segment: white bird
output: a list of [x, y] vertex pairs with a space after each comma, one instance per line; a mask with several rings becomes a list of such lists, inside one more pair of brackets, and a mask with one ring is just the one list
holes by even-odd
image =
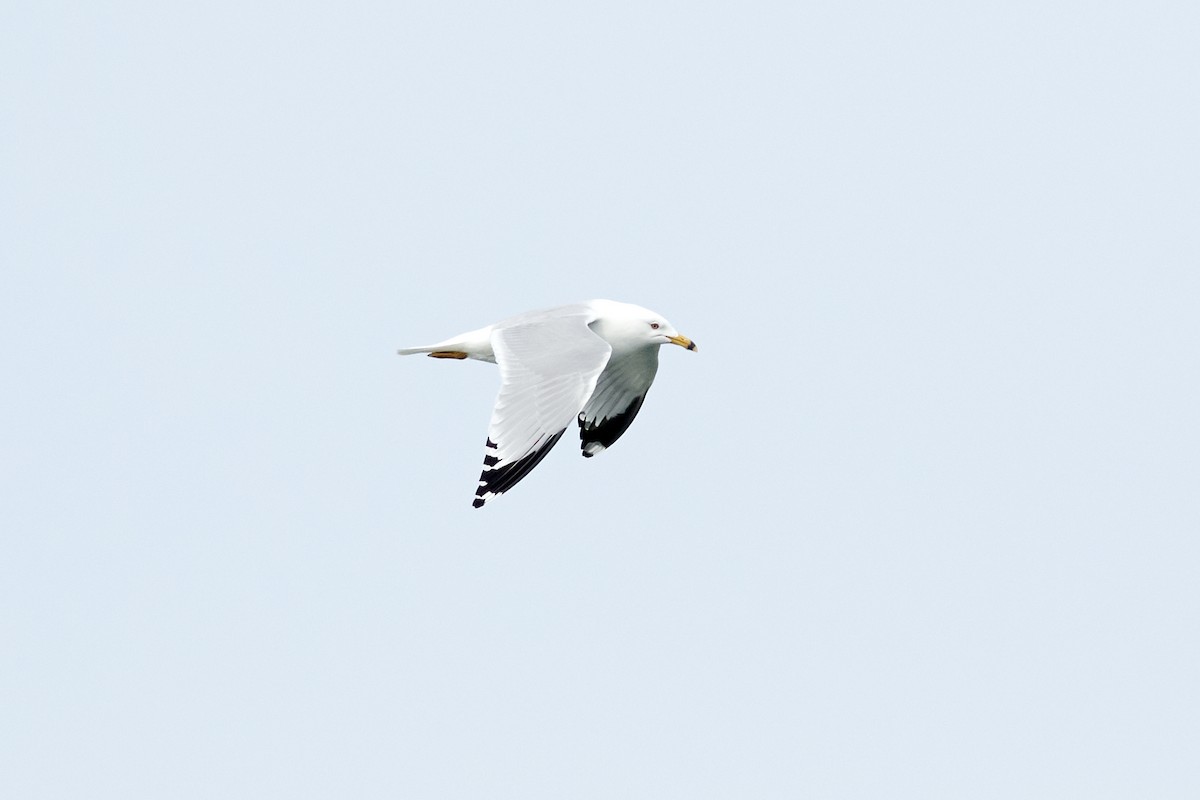
[[659, 347], [669, 342], [695, 352], [696, 344], [678, 333], [662, 316], [639, 306], [606, 300], [591, 301], [521, 314], [478, 330], [470, 331], [432, 345], [398, 350], [401, 355], [425, 353], [434, 358], [475, 359], [499, 364], [501, 384], [489, 426], [483, 468], [473, 505], [476, 509], [515, 486], [547, 455], [574, 419], [579, 423], [582, 455], [589, 458], [611, 446], [632, 423], [657, 372]]

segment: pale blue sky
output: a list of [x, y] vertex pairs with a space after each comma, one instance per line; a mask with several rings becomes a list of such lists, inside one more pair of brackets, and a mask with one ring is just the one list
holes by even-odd
[[[1193, 3], [689, 3], [117, 3], [10, 3], [0, 16], [0, 324], [4, 381], [0, 471], [0, 796], [18, 798], [1194, 798], [1200, 795], [1200, 414], [1200, 48], [1200, 14]], [[639, 420], [613, 449], [587, 462], [567, 440], [512, 493], [481, 511], [470, 508], [497, 376], [491, 365], [397, 358], [395, 347], [434, 341], [520, 311], [600, 296], [655, 308], [701, 345], [697, 355], [669, 347]]]

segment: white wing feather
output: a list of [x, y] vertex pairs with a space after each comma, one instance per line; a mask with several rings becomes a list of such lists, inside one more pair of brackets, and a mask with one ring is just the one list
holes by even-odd
[[490, 423], [483, 470], [475, 502], [477, 507], [515, 485], [543, 458], [578, 414], [591, 395], [611, 353], [610, 345], [587, 327], [593, 316], [587, 308], [577, 306], [558, 310], [549, 316], [542, 314], [518, 317], [497, 326], [492, 332], [491, 341], [501, 375], [501, 385]]
[[611, 356], [599, 378], [594, 391], [578, 417], [583, 455], [590, 457], [612, 445], [627, 429], [640, 409], [643, 400], [655, 377], [658, 366], [658, 347]]

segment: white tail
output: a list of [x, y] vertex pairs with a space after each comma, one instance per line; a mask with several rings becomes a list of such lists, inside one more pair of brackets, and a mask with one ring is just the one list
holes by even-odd
[[436, 358], [445, 358], [456, 359], [473, 358], [494, 363], [494, 354], [490, 342], [491, 326], [475, 331], [471, 331], [432, 345], [399, 349], [397, 354], [406, 355], [424, 353]]
[[421, 347], [404, 348], [397, 351], [399, 355], [408, 355], [433, 352], [438, 349], [436, 346], [419, 346]]

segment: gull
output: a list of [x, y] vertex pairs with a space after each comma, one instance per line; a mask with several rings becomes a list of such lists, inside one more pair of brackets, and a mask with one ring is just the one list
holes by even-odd
[[624, 433], [638, 413], [657, 372], [660, 345], [674, 344], [696, 352], [695, 343], [675, 330], [661, 315], [639, 306], [607, 300], [591, 301], [524, 313], [432, 345], [400, 349], [399, 355], [423, 354], [440, 359], [474, 359], [499, 364], [501, 384], [489, 425], [483, 468], [472, 505], [477, 509], [509, 490], [542, 461], [575, 419], [579, 426], [582, 456], [590, 458], [610, 447]]

